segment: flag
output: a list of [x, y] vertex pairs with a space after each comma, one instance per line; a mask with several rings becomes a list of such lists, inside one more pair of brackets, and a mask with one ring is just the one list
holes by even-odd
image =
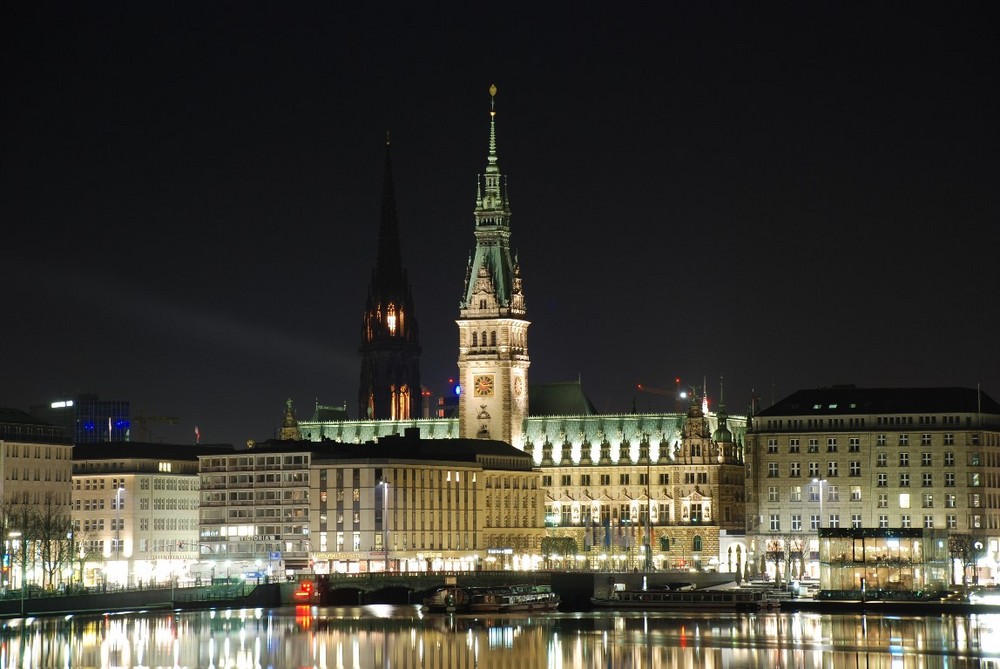
[[200, 443], [200, 431], [198, 427], [199, 426], [195, 426], [194, 431], [196, 442], [196, 444]]

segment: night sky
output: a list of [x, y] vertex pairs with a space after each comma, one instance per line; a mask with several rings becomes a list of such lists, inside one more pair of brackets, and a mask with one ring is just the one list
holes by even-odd
[[576, 381], [603, 412], [673, 410], [670, 397], [635, 391], [635, 386], [707, 385], [714, 404], [721, 376], [730, 413], [745, 413], [753, 390], [767, 403], [802, 388], [832, 385], [977, 387], [1000, 399], [998, 220], [1000, 43], [987, 3], [546, 3], [378, 4], [376, 9], [340, 8], [351, 3], [154, 2], [27, 4], [2, 10], [1, 181], [4, 301], [0, 327], [0, 406], [22, 408], [82, 392], [131, 401], [133, 414], [178, 416], [178, 426], [153, 426], [153, 439], [188, 443], [199, 425], [203, 442], [241, 443], [273, 437], [289, 396], [307, 419], [316, 400], [357, 410], [361, 316], [376, 251], [385, 132], [390, 129], [403, 258], [415, 294], [424, 385], [439, 394], [456, 373], [458, 308], [472, 237], [476, 177], [486, 166], [490, 83], [495, 83], [500, 168], [509, 177], [513, 247], [520, 255], [528, 313], [532, 382]]

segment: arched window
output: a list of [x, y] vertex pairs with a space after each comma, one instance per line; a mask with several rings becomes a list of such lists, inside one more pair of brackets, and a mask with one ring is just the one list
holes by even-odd
[[494, 347], [496, 346], [496, 331], [491, 331], [490, 341], [490, 345]]
[[472, 336], [472, 347], [477, 347], [478, 345], [478, 333], [473, 331]]
[[482, 345], [485, 346], [487, 345], [487, 335], [486, 331], [482, 331], [481, 336], [482, 341]]
[[669, 537], [664, 535], [660, 537], [660, 550], [665, 552], [670, 550], [670, 541]]
[[692, 545], [692, 549], [694, 552], [698, 552], [702, 551], [702, 538], [699, 534], [693, 537]]
[[410, 402], [409, 389], [408, 385], [404, 384], [399, 387], [398, 391], [393, 387], [391, 418], [395, 420], [405, 420], [411, 418], [410, 413]]

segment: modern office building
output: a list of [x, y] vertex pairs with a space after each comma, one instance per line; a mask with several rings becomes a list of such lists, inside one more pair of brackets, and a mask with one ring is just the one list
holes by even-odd
[[75, 444], [115, 442], [126, 442], [132, 439], [132, 424], [130, 402], [126, 400], [101, 400], [96, 394], [84, 394], [76, 396], [60, 398], [45, 405], [30, 406], [29, 414], [64, 428]]
[[[995, 580], [1000, 546], [1000, 405], [986, 394], [971, 388], [863, 388], [842, 386], [799, 391], [752, 416], [746, 435], [748, 529], [756, 572], [819, 576], [826, 570], [820, 559], [817, 534], [822, 529], [946, 531], [952, 546], [979, 545], [974, 578]], [[900, 581], [901, 572], [886, 569], [867, 579], [868, 588]]]
[[126, 450], [115, 444], [77, 444], [73, 455], [72, 496], [72, 516], [74, 539], [74, 559], [77, 577], [86, 585], [110, 584], [135, 586], [152, 583], [187, 582], [210, 577], [210, 563], [200, 570], [198, 565], [202, 552], [199, 536], [200, 479], [199, 474], [199, 455], [232, 452], [232, 447], [224, 445], [168, 445], [131, 442]]

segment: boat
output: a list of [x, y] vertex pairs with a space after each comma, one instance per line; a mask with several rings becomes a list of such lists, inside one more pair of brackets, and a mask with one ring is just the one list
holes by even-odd
[[591, 602], [595, 607], [619, 609], [672, 610], [753, 611], [770, 608], [776, 603], [760, 591], [733, 589], [700, 589], [683, 591], [662, 589], [636, 590], [615, 590], [607, 597], [592, 597]]
[[519, 584], [515, 585], [494, 587], [478, 588], [473, 591], [469, 605], [469, 611], [476, 613], [500, 613], [526, 611], [551, 611], [556, 610], [561, 600], [558, 594], [552, 591], [550, 585]]
[[453, 586], [445, 586], [434, 591], [423, 600], [423, 610], [432, 613], [445, 613], [468, 612], [472, 589]]
[[559, 596], [547, 585], [519, 584], [506, 586], [472, 587], [443, 586], [434, 591], [423, 600], [423, 611], [431, 613], [500, 613], [526, 611], [551, 611], [556, 609], [561, 601]]

